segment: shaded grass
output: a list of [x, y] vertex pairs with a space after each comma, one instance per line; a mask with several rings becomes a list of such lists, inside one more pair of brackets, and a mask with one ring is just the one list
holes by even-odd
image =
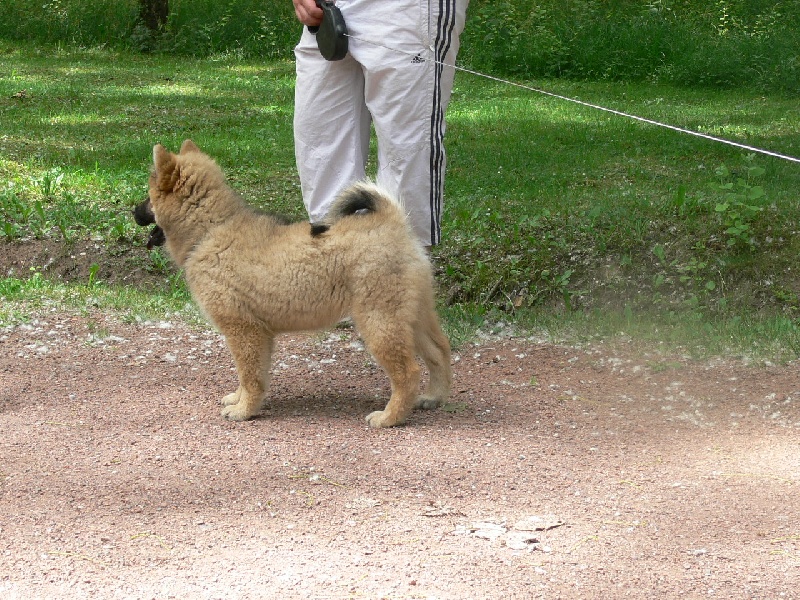
[[800, 93], [800, 3], [796, 0], [729, 0], [711, 3], [665, 0], [644, 3], [631, 0], [576, 0], [566, 3], [553, 0], [472, 0], [469, 10], [470, 16], [463, 37], [462, 61], [479, 70], [531, 78], [535, 77], [666, 83], [681, 86], [746, 87], [763, 91]]

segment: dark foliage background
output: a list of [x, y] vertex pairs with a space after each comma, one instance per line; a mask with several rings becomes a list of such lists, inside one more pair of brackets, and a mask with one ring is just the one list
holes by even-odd
[[[753, 87], [766, 91], [800, 92], [800, 0], [652, 0], [472, 0], [462, 46], [461, 64], [500, 75], [530, 79], [560, 77], [575, 79], [660, 82], [690, 86]], [[199, 56], [233, 53], [248, 57], [289, 58], [300, 31], [290, 0], [171, 0], [168, 23], [156, 33], [142, 23], [139, 0], [5, 0], [0, 6], [0, 38], [85, 46], [107, 46]]]

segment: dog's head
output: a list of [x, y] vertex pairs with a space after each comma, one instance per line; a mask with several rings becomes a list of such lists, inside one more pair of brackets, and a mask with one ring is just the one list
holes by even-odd
[[[133, 211], [135, 222], [141, 226], [155, 225], [148, 236], [146, 248], [150, 251], [153, 247], [165, 245], [166, 237], [164, 230], [157, 222], [150, 195], [155, 188], [162, 191], [171, 184], [174, 184], [176, 173], [175, 162], [169, 158], [173, 156], [160, 144], [154, 147], [154, 167], [151, 173], [149, 185], [149, 193], [147, 198], [136, 206]], [[186, 140], [182, 146], [180, 153], [199, 152], [199, 148], [190, 140]]]
[[215, 225], [224, 221], [240, 207], [241, 201], [229, 187], [221, 170], [214, 160], [205, 154], [190, 140], [185, 140], [177, 154], [169, 151], [162, 144], [156, 144], [153, 149], [153, 167], [150, 175], [148, 188], [149, 206], [141, 207], [142, 218], [146, 219], [149, 211], [155, 223], [163, 231], [158, 235], [165, 240], [170, 255], [181, 266], [198, 241]]
[[185, 140], [178, 155], [172, 154], [159, 144], [154, 147], [153, 152], [154, 165], [150, 176], [148, 197], [134, 208], [133, 213], [135, 221], [140, 226], [155, 225], [148, 236], [147, 249], [164, 245], [166, 241], [166, 234], [159, 222], [152, 199], [156, 198], [159, 214], [168, 215], [172, 209], [179, 208], [180, 203], [190, 195], [191, 186], [186, 186], [190, 179], [191, 170], [186, 163], [186, 156], [192, 154], [206, 158], [195, 144], [190, 140]]
[[163, 227], [169, 222], [177, 220], [186, 220], [191, 207], [183, 206], [187, 201], [199, 206], [203, 199], [225, 185], [225, 178], [218, 165], [198, 148], [192, 141], [187, 139], [181, 146], [179, 153], [172, 153], [159, 143], [153, 147], [153, 167], [149, 182], [149, 197], [156, 222]]

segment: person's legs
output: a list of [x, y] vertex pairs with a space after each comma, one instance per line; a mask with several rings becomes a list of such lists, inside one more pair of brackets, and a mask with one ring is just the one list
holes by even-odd
[[445, 115], [451, 96], [454, 81], [455, 69], [448, 65], [454, 65], [460, 45], [460, 36], [464, 28], [469, 0], [429, 0], [430, 9], [429, 28], [436, 64], [433, 106], [432, 105], [431, 165], [432, 244], [438, 244], [441, 236], [440, 227], [446, 165], [446, 156], [443, 142], [446, 126]]
[[294, 127], [296, 160], [304, 202], [312, 222], [321, 220], [338, 192], [351, 183], [364, 178], [364, 168], [369, 150], [370, 116], [365, 104], [363, 91], [364, 83], [362, 67], [349, 55], [340, 61], [328, 62], [320, 55], [314, 35], [304, 28], [302, 37], [295, 50], [297, 75], [296, 79]]
[[387, 29], [382, 36], [371, 36], [367, 30], [360, 35], [365, 39], [378, 38], [387, 48], [363, 43], [351, 45], [354, 56], [365, 68], [365, 100], [373, 119], [378, 140], [378, 182], [402, 199], [415, 232], [426, 247], [439, 243], [446, 157], [443, 142], [445, 127], [444, 115], [452, 91], [454, 70], [440, 63], [453, 64], [458, 50], [459, 37], [464, 25], [467, 1], [463, 0], [410, 0], [406, 2], [378, 3], [381, 13], [378, 17]]

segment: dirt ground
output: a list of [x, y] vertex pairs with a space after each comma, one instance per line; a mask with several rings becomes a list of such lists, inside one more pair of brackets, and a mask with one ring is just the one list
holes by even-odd
[[444, 409], [415, 414], [405, 427], [370, 431], [363, 417], [384, 404], [389, 385], [351, 329], [284, 337], [277, 347], [271, 401], [259, 419], [233, 424], [220, 418], [218, 400], [235, 386], [235, 374], [224, 343], [215, 332], [172, 322], [125, 323], [108, 315], [53, 312], [0, 333], [0, 597], [5, 599], [102, 598], [324, 599], [329, 598], [800, 598], [800, 378], [797, 365], [768, 366], [721, 360], [696, 362], [619, 347], [565, 348], [513, 337], [485, 339], [454, 353], [455, 393]]

